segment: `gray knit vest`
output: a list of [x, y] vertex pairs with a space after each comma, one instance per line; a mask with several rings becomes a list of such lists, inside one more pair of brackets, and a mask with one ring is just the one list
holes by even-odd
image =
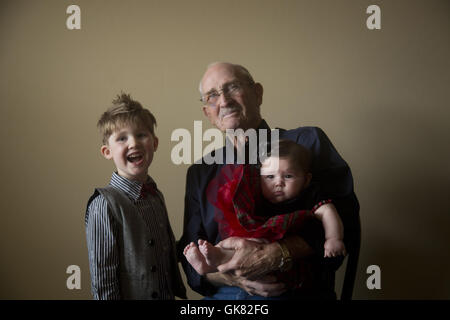
[[[97, 188], [94, 194], [90, 199], [88, 205], [99, 193], [106, 199], [109, 211], [113, 216], [119, 227], [118, 241], [119, 247], [119, 283], [121, 298], [139, 300], [158, 299], [158, 282], [155, 277], [158, 276], [148, 267], [154, 264], [151, 260], [150, 251], [155, 242], [149, 237], [149, 233], [144, 221], [140, 215], [137, 209], [129, 198], [123, 192], [113, 187], [109, 186], [104, 188]], [[170, 283], [172, 283], [172, 293], [176, 296], [186, 299], [186, 291], [178, 268], [175, 239], [169, 223], [167, 220], [168, 231], [173, 265], [171, 266], [169, 275], [171, 278]], [[163, 199], [162, 195], [157, 189], [160, 199]], [[167, 213], [167, 212], [164, 213], [168, 220]]]

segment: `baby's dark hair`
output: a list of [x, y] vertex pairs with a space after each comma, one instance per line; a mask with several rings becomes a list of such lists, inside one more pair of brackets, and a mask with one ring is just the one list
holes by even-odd
[[297, 164], [299, 169], [303, 170], [306, 173], [311, 172], [311, 168], [312, 162], [311, 152], [305, 147], [290, 140], [281, 139], [273, 145], [269, 145], [267, 153], [261, 157], [261, 162], [272, 156], [277, 155], [278, 158], [286, 158], [292, 160], [294, 160], [293, 163]]

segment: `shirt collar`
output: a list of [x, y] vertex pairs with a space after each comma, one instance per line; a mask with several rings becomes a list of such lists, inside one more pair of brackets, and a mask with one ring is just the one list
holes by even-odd
[[[141, 194], [141, 190], [143, 186], [143, 183], [137, 181], [133, 181], [121, 176], [116, 172], [114, 172], [111, 178], [110, 185], [116, 188], [125, 192], [130, 199], [134, 200], [138, 200]], [[151, 184], [156, 190], [157, 188], [155, 181], [149, 176], [147, 176], [147, 183]]]

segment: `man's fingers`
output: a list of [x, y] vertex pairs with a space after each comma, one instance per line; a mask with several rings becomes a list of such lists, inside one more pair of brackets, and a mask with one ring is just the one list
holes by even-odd
[[257, 280], [262, 283], [274, 283], [278, 280], [277, 279], [276, 277], [271, 275], [266, 275], [268, 276], [261, 277], [261, 278]]
[[257, 290], [261, 291], [272, 290], [280, 290], [284, 288], [285, 288], [285, 284], [284, 284], [280, 282], [268, 283], [264, 283], [260, 281], [243, 280], [242, 282], [246, 287]]
[[222, 248], [226, 249], [230, 249], [235, 250], [237, 246], [238, 246], [241, 244], [242, 238], [236, 237], [229, 237], [219, 242], [218, 245], [219, 246]]
[[231, 261], [231, 260], [226, 263], [218, 266], [217, 269], [219, 272], [224, 273], [231, 271], [236, 269], [236, 267], [230, 263]]
[[[239, 257], [235, 254], [229, 261], [223, 264], [218, 266], [217, 269], [218, 271], [223, 273], [236, 270], [237, 269], [239, 269], [240, 265], [238, 262], [239, 261]], [[238, 276], [240, 276], [240, 273], [242, 272], [239, 272]]]
[[242, 283], [245, 289], [249, 294], [262, 296], [267, 297], [273, 296], [277, 296], [281, 294], [286, 291], [286, 286], [282, 283], [264, 283], [260, 281], [243, 280]]
[[247, 240], [256, 242], [265, 244], [270, 243], [265, 239], [261, 238], [257, 239], [259, 238], [244, 238]]
[[263, 291], [254, 290], [254, 294], [259, 295], [265, 297], [270, 297], [279, 296], [285, 292], [286, 290], [284, 287], [277, 290], [270, 290], [272, 291], [262, 290]]

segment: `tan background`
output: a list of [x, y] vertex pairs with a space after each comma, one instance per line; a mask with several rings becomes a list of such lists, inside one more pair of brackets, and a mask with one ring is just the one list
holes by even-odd
[[[356, 299], [450, 299], [449, 215], [448, 200], [450, 185], [450, 114], [449, 103], [450, 63], [450, 1], [267, 1], [253, 0], [215, 1], [8, 1], [0, 0], [0, 116], [1, 150], [0, 299], [90, 299], [90, 282], [83, 220], [86, 202], [94, 187], [108, 183], [113, 167], [99, 153], [100, 140], [95, 127], [98, 118], [116, 94], [123, 90], [150, 108], [157, 118], [160, 146], [150, 172], [165, 195], [176, 238], [181, 237], [186, 166], [172, 165], [170, 134], [177, 128], [193, 129], [193, 120], [204, 120], [204, 128], [209, 128], [201, 112], [196, 87], [207, 63], [223, 60], [245, 64], [265, 89], [262, 112], [269, 125], [290, 128], [306, 124], [322, 127], [353, 170], [356, 191], [361, 204], [362, 238], [361, 256], [354, 294]], [[381, 6], [382, 30], [372, 32], [366, 28], [366, 9], [371, 3]], [[81, 7], [82, 30], [66, 30], [66, 8], [73, 2]], [[82, 290], [66, 289], [66, 267], [73, 264], [81, 266]], [[381, 290], [368, 290], [366, 268], [373, 263], [381, 267]], [[200, 297], [190, 292], [191, 299]]]

